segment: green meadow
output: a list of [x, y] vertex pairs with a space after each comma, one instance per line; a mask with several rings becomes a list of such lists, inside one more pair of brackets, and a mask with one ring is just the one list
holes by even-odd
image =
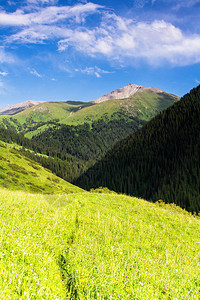
[[155, 204], [139, 199], [112, 193], [102, 194], [93, 192], [87, 193], [49, 195], [15, 191], [0, 189], [0, 218], [1, 223], [0, 234], [0, 299], [110, 299], [142, 299], [199, 299], [200, 291], [200, 220], [199, 216], [194, 216], [174, 205], [165, 205], [161, 202]]

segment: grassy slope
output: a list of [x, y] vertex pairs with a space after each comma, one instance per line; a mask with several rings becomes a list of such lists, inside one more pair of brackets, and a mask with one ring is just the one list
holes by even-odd
[[[98, 104], [92, 105], [89, 103], [73, 105], [68, 103], [59, 102], [55, 103], [52, 102], [48, 103], [43, 103], [19, 113], [11, 117], [9, 116], [0, 116], [0, 121], [3, 119], [11, 120], [11, 124], [15, 127], [18, 125], [12, 121], [12, 118], [16, 119], [22, 126], [33, 126], [34, 124], [30, 122], [31, 118], [35, 122], [48, 122], [57, 119], [61, 124], [75, 125], [82, 124], [85, 122], [90, 123], [101, 118], [105, 118], [106, 113], [108, 120], [120, 117], [116, 114], [120, 112], [124, 114], [121, 117], [128, 119], [131, 117], [136, 117], [142, 120], [148, 121], [159, 112], [165, 108], [173, 104], [179, 98], [177, 97], [166, 93], [162, 94], [155, 94], [151, 92], [140, 92], [129, 99], [117, 100], [110, 100]], [[46, 126], [44, 125], [32, 132], [25, 135], [30, 138], [34, 134], [36, 134], [45, 130]]]
[[12, 149], [2, 142], [0, 142], [0, 186], [12, 190], [23, 190], [35, 192], [52, 193], [75, 192], [79, 192], [82, 190], [77, 187], [71, 184], [56, 176], [49, 171], [38, 164], [21, 155], [16, 151]]
[[100, 103], [94, 106], [88, 107], [78, 111], [77, 113], [71, 116], [70, 121], [72, 124], [78, 122], [84, 123], [90, 120], [96, 120], [100, 118], [104, 117], [105, 113], [107, 113], [108, 118], [112, 118], [113, 113], [122, 112], [126, 115], [127, 120], [130, 117], [136, 117], [142, 120], [148, 121], [154, 116], [162, 110], [171, 105], [178, 99], [176, 96], [171, 96], [168, 94], [156, 94], [149, 92], [141, 92], [135, 95], [134, 95], [128, 99], [118, 100], [111, 100]]
[[0, 190], [0, 218], [1, 223], [0, 236], [0, 270], [0, 299], [124, 299], [142, 299], [199, 299], [200, 273], [199, 263], [200, 259], [200, 219], [189, 214], [174, 206], [153, 204], [142, 200], [121, 195], [109, 194], [98, 194], [42, 195], [33, 195], [22, 192], [13, 192]]
[[77, 111], [81, 106], [80, 104], [76, 105], [69, 104], [65, 102], [46, 102], [48, 103], [43, 103], [19, 113], [13, 117], [16, 117], [21, 123], [25, 123], [27, 118], [31, 118], [36, 122], [44, 122], [49, 121], [55, 119], [60, 119], [58, 120], [62, 122], [62, 120], [67, 118], [73, 113]]

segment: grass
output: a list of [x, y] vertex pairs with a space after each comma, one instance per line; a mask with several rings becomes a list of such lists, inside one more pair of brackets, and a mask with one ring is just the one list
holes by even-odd
[[1, 286], [0, 299], [128, 299], [199, 299], [200, 291], [200, 219], [188, 213], [173, 205], [153, 204], [143, 200], [122, 195], [89, 193], [54, 195], [35, 195], [23, 192], [15, 192], [0, 190], [0, 216], [1, 220], [0, 239], [0, 282]]
[[69, 183], [53, 174], [52, 172], [44, 168], [40, 165], [32, 161], [20, 154], [15, 150], [4, 143], [0, 141], [0, 187], [6, 188], [10, 190], [24, 190], [32, 192], [49, 193], [64, 193], [79, 192], [83, 190]]

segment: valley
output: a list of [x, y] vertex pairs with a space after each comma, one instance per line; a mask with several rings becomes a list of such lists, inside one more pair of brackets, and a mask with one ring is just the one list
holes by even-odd
[[[180, 99], [176, 96], [172, 95], [155, 88], [149, 88], [141, 87], [135, 93], [135, 85], [129, 85], [107, 95], [116, 95], [120, 94], [120, 99], [111, 99], [99, 103], [95, 103], [96, 100], [89, 102], [45, 102], [24, 110], [14, 115], [0, 115], [0, 126], [2, 129], [1, 137], [6, 142], [12, 141], [19, 144], [25, 148], [35, 152], [23, 151], [23, 155], [28, 155], [28, 157], [39, 162], [45, 167], [50, 169], [59, 176], [70, 182], [75, 180], [97, 161], [103, 157], [117, 142], [126, 137], [140, 128], [153, 117], [161, 111]], [[14, 132], [22, 134], [24, 137], [14, 136]], [[37, 153], [44, 154], [49, 157], [42, 157]], [[128, 98], [121, 99], [123, 97], [129, 95]], [[11, 140], [8, 136], [12, 136]], [[25, 138], [29, 138], [30, 142]]]
[[2, 0], [0, 6], [0, 222], [0, 300], [200, 300], [200, 17], [200, 0], [169, 1], [143, 0], [120, 1], [54, 0]]

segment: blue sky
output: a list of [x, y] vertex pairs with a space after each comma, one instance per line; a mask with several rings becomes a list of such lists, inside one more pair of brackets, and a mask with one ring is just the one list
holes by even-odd
[[1, 0], [0, 5], [0, 108], [9, 105], [28, 100], [60, 101], [75, 100], [89, 101], [99, 97], [113, 90], [131, 83], [159, 88], [171, 93], [181, 96], [200, 83], [200, 0], [126, 0], [122, 1], [112, 0], [89, 1], [57, 0]]

